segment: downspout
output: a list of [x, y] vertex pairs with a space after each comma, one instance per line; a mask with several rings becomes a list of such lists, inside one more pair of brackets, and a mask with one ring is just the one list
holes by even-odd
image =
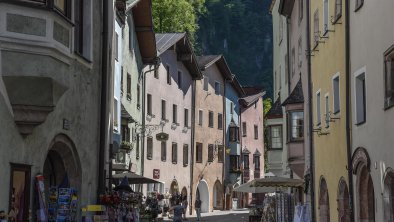
[[349, 5], [349, 1], [345, 1], [345, 41], [346, 47], [345, 45], [346, 55], [346, 72], [345, 70], [346, 76], [346, 128], [347, 150], [348, 171], [349, 189], [349, 195], [350, 217], [350, 221], [354, 222], [355, 218], [354, 217], [354, 208], [353, 201], [354, 193], [352, 167], [352, 152], [351, 129], [351, 109], [350, 86], [351, 88], [350, 79], [350, 72], [351, 74], [350, 67], [350, 29], [349, 31], [350, 26]]
[[109, 42], [109, 24], [108, 26], [109, 20], [109, 1], [103, 1], [102, 8], [102, 17], [103, 21], [102, 32], [102, 43], [101, 54], [102, 52], [101, 61], [101, 87], [100, 110], [100, 129], [99, 133], [100, 135], [98, 161], [98, 182], [97, 199], [99, 202], [99, 196], [105, 192], [105, 154], [107, 138], [108, 120], [107, 98], [108, 96], [108, 76], [109, 78], [108, 64], [111, 57], [109, 51], [110, 47]]
[[196, 94], [196, 81], [198, 80], [193, 80], [192, 83], [192, 109], [191, 116], [192, 114], [191, 121], [191, 128], [192, 126], [191, 133], [191, 147], [190, 170], [190, 199], [189, 206], [190, 204], [189, 211], [189, 215], [192, 215], [193, 209], [192, 211], [193, 205], [192, 201], [193, 199], [193, 186], [194, 174], [193, 176], [194, 170], [194, 147], [195, 141], [194, 143], [195, 137], [195, 104], [196, 98], [195, 100]]
[[310, 167], [309, 165], [310, 173], [310, 185], [311, 205], [311, 217], [312, 221], [316, 221], [315, 202], [315, 190], [314, 181], [315, 175], [314, 177], [315, 171], [314, 173], [315, 168], [314, 163], [314, 141], [313, 136], [314, 138], [313, 129], [313, 99], [312, 86], [311, 63], [311, 56], [310, 27], [310, 1], [306, 0], [306, 13], [307, 13], [306, 17], [307, 21], [306, 20], [307, 29], [306, 27], [307, 55], [307, 59], [308, 67], [307, 65], [308, 81], [308, 96], [309, 104], [308, 108], [309, 116], [309, 130], [310, 156]]
[[225, 156], [226, 152], [225, 153], [227, 143], [226, 142], [226, 131], [227, 124], [226, 119], [227, 121], [226, 115], [227, 117], [226, 100], [226, 94], [227, 82], [230, 82], [231, 80], [224, 79], [224, 87], [223, 106], [223, 122], [222, 120], [223, 126], [222, 125], [223, 135], [223, 152], [222, 156], [223, 160], [222, 167], [222, 181], [223, 191], [224, 196], [222, 196], [222, 201], [223, 205], [222, 206], [222, 210], [225, 210], [225, 200], [226, 202], [225, 193], [225, 182], [226, 160]]
[[[286, 32], [287, 50], [287, 62], [288, 66], [289, 67], [290, 67], [290, 57], [291, 57], [290, 53], [290, 44], [289, 23], [290, 25], [289, 19], [290, 18], [286, 17]], [[291, 71], [293, 69], [291, 65], [291, 68], [288, 68], [287, 73], [286, 73], [288, 81], [288, 89], [287, 95], [290, 95], [291, 91]], [[293, 65], [295, 65], [294, 63]]]

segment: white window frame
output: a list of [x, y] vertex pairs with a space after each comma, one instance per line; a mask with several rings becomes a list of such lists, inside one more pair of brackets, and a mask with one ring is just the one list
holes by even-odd
[[316, 93], [316, 126], [321, 126], [321, 89], [319, 89]]
[[367, 96], [367, 75], [366, 68], [365, 66], [354, 72], [353, 77], [354, 98], [354, 106], [353, 104], [354, 109], [355, 110], [353, 110], [355, 114], [354, 117], [354, 124], [357, 125], [363, 125], [366, 123], [367, 115], [366, 117], [367, 106], [366, 108], [367, 102], [367, 98], [364, 98], [365, 102], [365, 110], [364, 117], [365, 117], [364, 121], [358, 121], [357, 108], [357, 82], [356, 82], [358, 78], [362, 75], [364, 75], [365, 87], [365, 96]]
[[[341, 83], [340, 78], [340, 74], [338, 71], [332, 78], [332, 93], [333, 91], [332, 100], [332, 110], [333, 110], [332, 114], [335, 114], [333, 115], [340, 113], [341, 107], [341, 99], [340, 95], [341, 89], [340, 90]], [[335, 87], [335, 82], [337, 78], [338, 80], [338, 92], [336, 92]], [[336, 96], [338, 99], [337, 103], [338, 107], [336, 107]]]

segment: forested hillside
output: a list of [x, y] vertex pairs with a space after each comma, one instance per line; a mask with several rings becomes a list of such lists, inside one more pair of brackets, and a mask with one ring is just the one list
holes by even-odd
[[272, 90], [272, 27], [271, 16], [269, 13], [269, 7], [272, 0], [153, 0], [153, 17], [155, 25], [155, 31], [159, 33], [166, 32], [188, 32], [191, 38], [194, 43], [197, 54], [205, 55], [212, 54], [224, 54], [229, 65], [233, 73], [236, 74], [242, 85], [259, 85], [264, 87], [270, 97]]
[[199, 28], [197, 32], [197, 43], [198, 51], [202, 54], [224, 54], [229, 65], [234, 74], [236, 74], [242, 85], [262, 85], [270, 96], [272, 91], [272, 21], [269, 12], [270, 0], [206, 0], [205, 4], [206, 10], [198, 19]]

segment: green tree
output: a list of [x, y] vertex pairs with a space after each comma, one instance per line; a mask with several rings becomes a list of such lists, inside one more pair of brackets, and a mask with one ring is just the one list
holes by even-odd
[[263, 100], [263, 105], [264, 123], [264, 163], [265, 167], [264, 168], [266, 174], [269, 170], [268, 165], [268, 155], [267, 151], [268, 151], [270, 145], [269, 140], [269, 128], [267, 125], [267, 119], [266, 115], [272, 107], [272, 99], [270, 98], [266, 98], [268, 99]]
[[205, 5], [204, 7], [205, 0], [152, 0], [152, 9], [155, 32], [159, 33], [172, 32], [187, 32], [192, 40], [193, 42], [195, 38], [195, 34], [199, 27], [197, 21], [199, 15], [205, 12]]

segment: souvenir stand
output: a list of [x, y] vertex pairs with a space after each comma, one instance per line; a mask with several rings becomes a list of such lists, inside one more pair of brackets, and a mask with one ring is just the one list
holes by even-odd
[[267, 193], [261, 207], [250, 208], [249, 222], [270, 221], [284, 222], [285, 221], [291, 221], [292, 215], [293, 203], [291, 194], [288, 193], [289, 188], [302, 188], [304, 181], [300, 179], [296, 179], [277, 177], [271, 177], [267, 178], [255, 179], [238, 187], [234, 189], [235, 192], [254, 193]]

